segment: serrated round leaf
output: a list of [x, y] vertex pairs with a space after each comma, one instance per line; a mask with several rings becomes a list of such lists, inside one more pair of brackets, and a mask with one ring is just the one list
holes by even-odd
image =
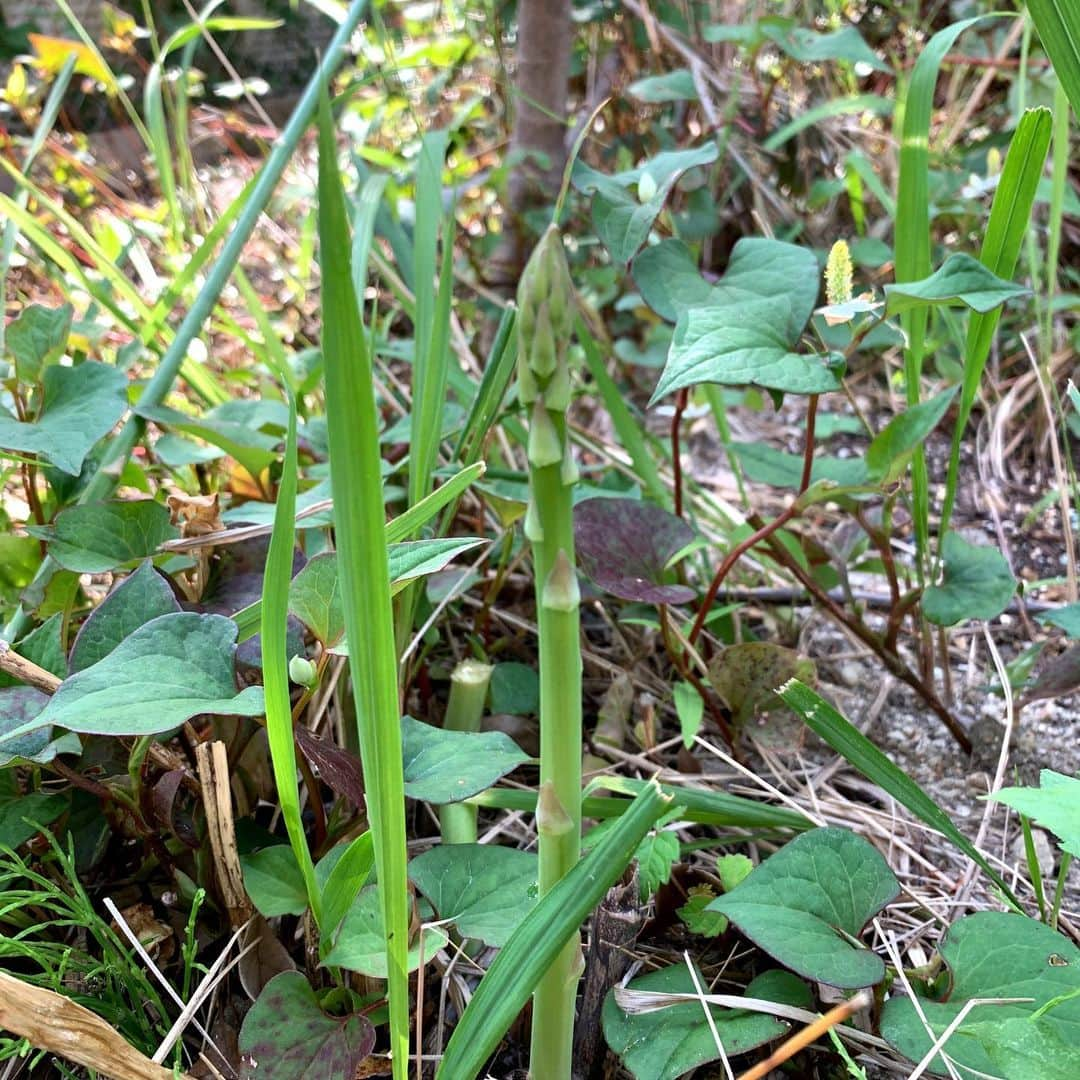
[[250, 686], [237, 694], [234, 666], [236, 624], [221, 616], [180, 612], [160, 616], [141, 626], [100, 662], [66, 678], [33, 725], [50, 724], [82, 733], [117, 735], [149, 735], [169, 731], [197, 715], [231, 715], [254, 716], [263, 714], [263, 688]]
[[308, 897], [304, 881], [291, 847], [286, 844], [274, 844], [255, 853], [239, 856], [245, 890], [260, 914], [267, 918], [285, 915], [302, 915], [308, 908]]
[[[338, 931], [332, 948], [322, 961], [326, 967], [339, 967], [375, 978], [385, 979], [387, 975], [386, 958], [386, 944], [378, 885], [369, 885], [362, 889], [345, 916]], [[424, 964], [428, 964], [449, 941], [449, 934], [442, 927], [428, 926], [423, 929], [422, 936], [411, 943], [408, 952], [408, 971], [415, 970], [420, 964], [422, 955]]]
[[244, 1019], [239, 1036], [241, 1080], [327, 1080], [332, 1077], [352, 1077], [371, 1054], [375, 1044], [375, 1029], [362, 1013], [341, 1017], [325, 1014], [305, 976], [298, 971], [285, 971], [269, 981]]
[[[915, 1062], [921, 1060], [970, 998], [1031, 998], [1030, 1003], [975, 1006], [944, 1046], [963, 1080], [974, 1080], [977, 1072], [993, 1076], [1003, 1075], [1009, 1080], [1035, 1080], [1042, 1073], [1002, 1073], [996, 1060], [1010, 1057], [1009, 1045], [1016, 1052], [1014, 1020], [1029, 1022], [1033, 1013], [1052, 1000], [1080, 990], [1080, 949], [1061, 934], [1026, 916], [1001, 912], [979, 912], [954, 922], [938, 947], [953, 977], [948, 1002], [920, 999], [920, 1008], [934, 1034], [932, 1039], [909, 998], [896, 996], [886, 1002], [881, 1018], [881, 1034], [898, 1051]], [[1063, 1064], [1075, 1066], [1076, 1047], [1080, 1045], [1080, 996], [1075, 996], [1047, 1011], [1041, 1019], [1071, 1051]], [[942, 1076], [946, 1071], [939, 1055], [932, 1064], [932, 1072]], [[978, 1026], [978, 1039], [961, 1033], [966, 1026]], [[1000, 1038], [995, 1038], [993, 1027], [999, 1027]]]
[[98, 607], [93, 610], [80, 629], [68, 659], [68, 669], [72, 674], [91, 666], [106, 656], [127, 637], [146, 622], [161, 615], [179, 611], [180, 607], [167, 581], [154, 568], [148, 559], [132, 573], [112, 589]]
[[922, 280], [885, 285], [886, 315], [894, 316], [917, 307], [937, 305], [961, 305], [979, 313], [985, 314], [1010, 300], [1029, 295], [1029, 289], [998, 277], [978, 259], [963, 253], [954, 253], [948, 257], [939, 269]]
[[949, 532], [942, 545], [943, 563], [943, 580], [941, 584], [927, 588], [922, 597], [922, 612], [931, 623], [943, 626], [950, 626], [969, 619], [990, 620], [1001, 614], [1009, 604], [1016, 590], [1016, 582], [1003, 555], [996, 547], [972, 545], [955, 532]]
[[462, 937], [477, 939], [492, 947], [502, 947], [536, 901], [538, 864], [534, 853], [496, 845], [482, 844], [443, 844], [435, 847], [413, 858], [409, 864], [409, 876], [419, 890], [430, 901], [440, 920], [451, 920]]
[[500, 732], [459, 732], [440, 729], [404, 715], [401, 722], [405, 793], [408, 797], [437, 804], [459, 802], [487, 788], [519, 766], [532, 761], [510, 737]]
[[[649, 1012], [628, 1015], [619, 1007], [612, 990], [605, 999], [602, 1012], [603, 1031], [608, 1045], [637, 1080], [676, 1080], [697, 1067], [720, 1059], [715, 1040], [705, 1018], [702, 1005], [692, 1001]], [[766, 1014], [709, 1006], [722, 1046], [730, 1058], [785, 1035], [788, 1025]], [[696, 993], [693, 980], [685, 964], [677, 964], [642, 976], [629, 983], [628, 989], [664, 993]], [[699, 984], [705, 985], [699, 973]]]
[[837, 828], [819, 828], [800, 835], [763, 863], [730, 892], [713, 901], [708, 909], [720, 911], [759, 947], [801, 976], [845, 989], [856, 989], [879, 983], [886, 973], [882, 960], [871, 951], [850, 945], [837, 931], [856, 939], [868, 921], [899, 894], [899, 884], [881, 854], [868, 842], [852, 832]]
[[27, 532], [47, 541], [49, 553], [63, 568], [79, 573], [102, 573], [127, 563], [154, 555], [161, 544], [178, 536], [178, 530], [171, 524], [168, 510], [159, 503], [147, 500], [117, 501], [74, 506], [61, 512], [51, 527], [28, 527]]
[[22, 736], [11, 738], [7, 737], [7, 732], [31, 724], [43, 710], [49, 700], [47, 695], [33, 688], [24, 686], [0, 688], [0, 768], [19, 761], [46, 764], [54, 759], [59, 753], [80, 753], [81, 744], [77, 736], [67, 732], [58, 739], [53, 739], [51, 727], [38, 728]]
[[596, 497], [584, 500], [574, 507], [574, 532], [578, 561], [583, 572], [602, 589], [625, 600], [657, 604], [681, 604], [690, 602], [696, 594], [693, 589], [683, 585], [665, 583], [667, 562], [695, 539], [695, 532], [685, 521], [654, 504], [632, 499]]
[[21, 422], [0, 410], [0, 447], [10, 450], [44, 455], [56, 468], [71, 475], [78, 475], [89, 452], [98, 440], [108, 434], [127, 409], [127, 378], [122, 370], [94, 361], [86, 361], [74, 367], [50, 366], [43, 374], [44, 400], [42, 410], [34, 423]]

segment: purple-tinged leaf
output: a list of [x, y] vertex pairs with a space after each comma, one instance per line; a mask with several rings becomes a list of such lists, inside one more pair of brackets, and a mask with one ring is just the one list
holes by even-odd
[[632, 499], [597, 497], [582, 501], [576, 506], [574, 514], [575, 540], [579, 565], [584, 573], [599, 587], [624, 600], [657, 604], [685, 604], [694, 598], [695, 590], [683, 585], [665, 583], [667, 565], [670, 559], [695, 539], [695, 531], [681, 519], [656, 505]]
[[296, 727], [296, 738], [299, 749], [307, 759], [316, 775], [336, 794], [345, 798], [357, 808], [364, 807], [364, 783], [361, 763], [358, 757], [311, 732], [301, 725]]
[[337, 1018], [324, 1012], [304, 975], [296, 971], [285, 971], [269, 981], [244, 1019], [239, 1038], [241, 1080], [313, 1080], [317, 1077], [352, 1077], [371, 1053], [375, 1044], [375, 1031], [369, 1020], [359, 1013]]

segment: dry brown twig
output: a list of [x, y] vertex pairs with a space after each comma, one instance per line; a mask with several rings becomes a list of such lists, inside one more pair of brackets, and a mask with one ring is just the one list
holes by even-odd
[[0, 1027], [26, 1039], [34, 1047], [57, 1055], [116, 1080], [174, 1080], [174, 1071], [156, 1064], [127, 1043], [110, 1025], [84, 1007], [58, 993], [26, 983], [0, 971]]

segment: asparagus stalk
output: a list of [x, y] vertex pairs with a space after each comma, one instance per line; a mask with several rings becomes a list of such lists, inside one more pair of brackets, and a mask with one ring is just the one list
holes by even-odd
[[[530, 411], [528, 450], [531, 498], [524, 528], [532, 546], [539, 638], [541, 763], [537, 823], [539, 838], [539, 890], [543, 896], [579, 861], [581, 822], [581, 658], [579, 634], [579, 593], [575, 565], [572, 507], [577, 471], [567, 437], [565, 414], [572, 396], [567, 355], [573, 326], [574, 298], [561, 238], [554, 224], [548, 229], [529, 260], [518, 287], [519, 323], [518, 398]], [[582, 967], [580, 939], [572, 938], [537, 986], [534, 998], [530, 1071], [535, 1080], [562, 1080], [571, 1076], [575, 998]]]

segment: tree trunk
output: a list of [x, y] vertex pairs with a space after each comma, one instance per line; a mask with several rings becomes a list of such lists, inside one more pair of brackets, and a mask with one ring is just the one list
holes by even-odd
[[509, 151], [516, 160], [509, 176], [506, 235], [494, 257], [494, 283], [516, 284], [530, 246], [522, 224], [522, 215], [529, 209], [551, 203], [557, 196], [566, 160], [567, 90], [572, 35], [571, 0], [518, 0], [517, 65], [514, 84], [514, 121]]

